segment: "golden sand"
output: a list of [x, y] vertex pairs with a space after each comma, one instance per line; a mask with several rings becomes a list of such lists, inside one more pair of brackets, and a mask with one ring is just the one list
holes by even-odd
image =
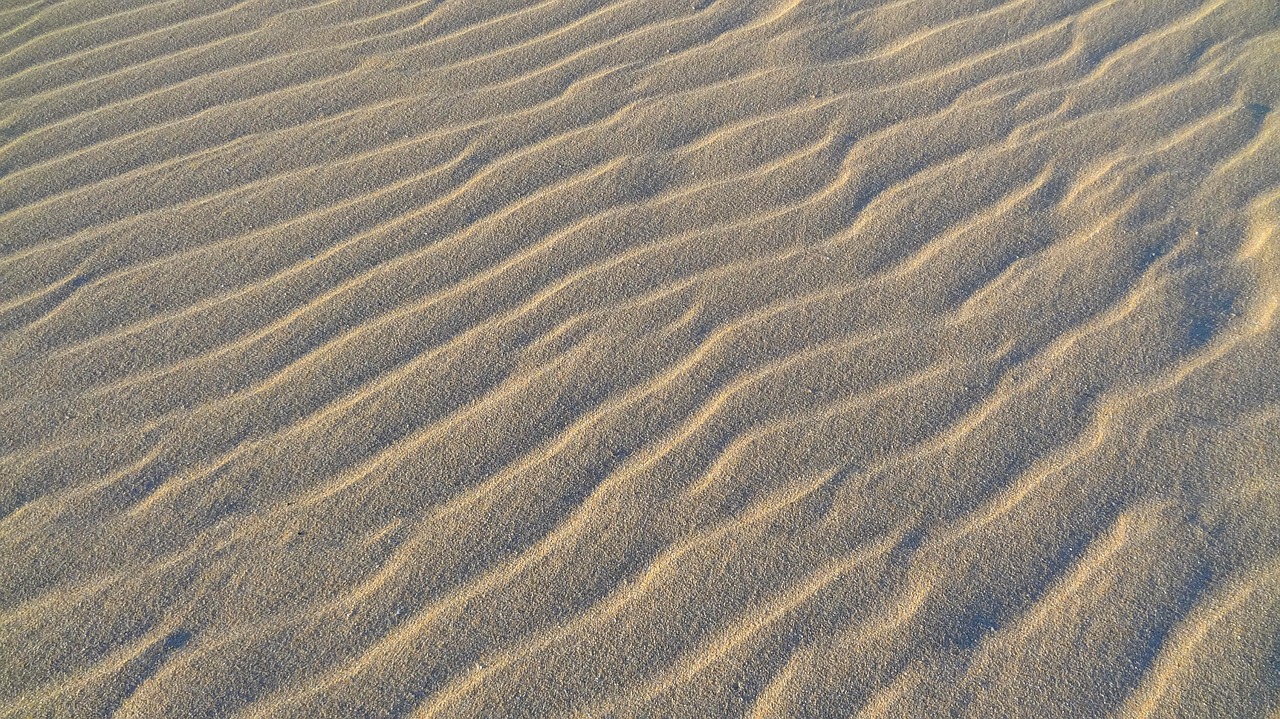
[[1272, 0], [40, 0], [0, 0], [0, 717], [1256, 717], [1280, 711], [1280, 116], [1280, 4]]

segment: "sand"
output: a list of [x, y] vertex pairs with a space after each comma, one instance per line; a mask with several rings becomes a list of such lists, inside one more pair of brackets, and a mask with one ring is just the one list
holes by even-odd
[[0, 0], [0, 717], [1256, 717], [1280, 713], [1280, 79], [1280, 5], [1273, 0], [442, 0]]

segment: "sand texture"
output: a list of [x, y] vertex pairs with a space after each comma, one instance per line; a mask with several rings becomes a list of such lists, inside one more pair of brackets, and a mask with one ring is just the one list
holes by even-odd
[[1278, 717], [1280, 703], [1280, 1], [1244, 0], [0, 0], [0, 717]]

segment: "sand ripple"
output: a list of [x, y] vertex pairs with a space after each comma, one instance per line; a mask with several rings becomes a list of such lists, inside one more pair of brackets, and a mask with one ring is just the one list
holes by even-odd
[[0, 708], [0, 716], [257, 717], [261, 716], [1244, 717], [1280, 710], [1280, 119], [1280, 5], [1268, 0], [541, 0], [120, 0], [0, 1], [0, 408]]

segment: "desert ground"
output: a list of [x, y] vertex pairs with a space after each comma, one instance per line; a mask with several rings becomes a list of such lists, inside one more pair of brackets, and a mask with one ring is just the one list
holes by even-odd
[[1280, 717], [1280, 1], [1241, 0], [0, 0], [0, 717], [89, 717]]

